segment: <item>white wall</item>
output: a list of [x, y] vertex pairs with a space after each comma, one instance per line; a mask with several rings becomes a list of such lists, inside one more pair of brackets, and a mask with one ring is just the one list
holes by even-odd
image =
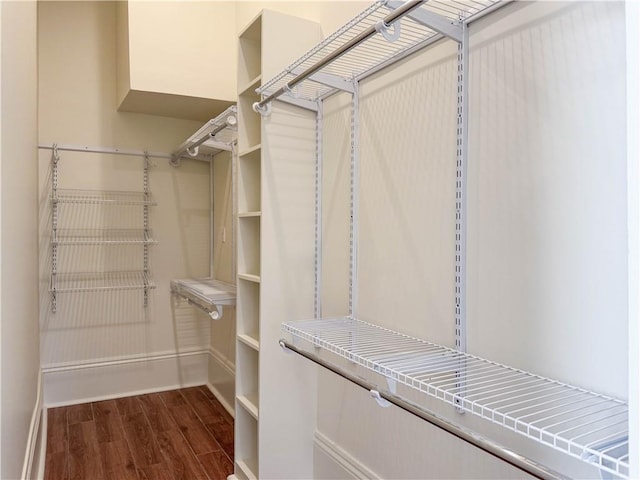
[[[627, 276], [624, 4], [603, 2], [542, 2], [512, 4], [471, 26], [468, 251], [468, 350], [473, 354], [618, 397], [627, 398]], [[445, 345], [454, 346], [454, 295], [455, 43], [441, 43], [379, 76], [362, 82], [358, 265], [357, 317]], [[318, 430], [382, 478], [509, 477], [520, 475], [486, 455], [471, 451], [465, 445], [392, 408], [380, 410], [367, 395], [322, 372], [319, 383]], [[325, 285], [345, 284], [345, 272], [332, 264], [345, 259], [348, 242], [344, 225], [348, 204], [340, 211], [332, 202], [345, 200], [345, 182], [333, 184], [348, 172], [348, 131], [341, 132], [337, 125], [347, 125], [348, 112], [336, 98], [326, 108], [325, 154], [325, 234], [330, 256], [324, 258]], [[464, 417], [425, 401], [427, 405], [573, 477], [597, 477], [597, 471]], [[325, 295], [323, 308], [332, 315], [345, 311], [344, 293], [336, 300]], [[316, 477], [334, 470], [316, 462]]]
[[[147, 314], [142, 307], [141, 293], [74, 295], [58, 295], [58, 314], [51, 314], [45, 282], [49, 274], [46, 254], [41, 265], [41, 334], [42, 364], [48, 381], [45, 392], [48, 403], [75, 401], [85, 398], [155, 388], [165, 388], [181, 383], [205, 383], [210, 335], [209, 318], [191, 307], [173, 302], [169, 292], [169, 279], [191, 276], [206, 276], [209, 272], [209, 164], [186, 159], [178, 169], [169, 166], [165, 159], [151, 159], [150, 188], [159, 205], [151, 208], [150, 225], [159, 244], [150, 248], [150, 266], [157, 288], [152, 291]], [[39, 84], [40, 142], [126, 148], [168, 153], [202, 125], [198, 122], [116, 111], [116, 2], [40, 2], [39, 7]], [[61, 152], [59, 183], [60, 188], [93, 188], [119, 190], [142, 190], [142, 159]], [[140, 250], [130, 254], [132, 247], [121, 247], [113, 256], [101, 255], [95, 247], [86, 248], [59, 261], [67, 268], [76, 269], [86, 262], [104, 262], [107, 268], [128, 261], [140, 263]], [[40, 153], [41, 253], [48, 250], [49, 207], [46, 201], [50, 177], [50, 151]], [[103, 210], [79, 209], [80, 218], [67, 209], [60, 212], [66, 220], [98, 226], [108, 220]], [[139, 222], [141, 211], [121, 208], [119, 221]], [[69, 369], [88, 362], [96, 368], [81, 370]], [[106, 366], [111, 360], [125, 360], [123, 367]], [[101, 367], [106, 372], [100, 382], [94, 381]], [[133, 370], [123, 378], [118, 377], [128, 368]], [[142, 363], [130, 363], [141, 359], [156, 360]], [[176, 356], [192, 352], [195, 356]]]
[[37, 260], [38, 256], [37, 235], [38, 224], [37, 181], [37, 99], [36, 2], [1, 2], [0, 7], [0, 43], [1, 47], [0, 84], [0, 207], [0, 283], [1, 287], [0, 306], [1, 393], [0, 398], [0, 478], [20, 478], [27, 447], [30, 433], [30, 421], [38, 400], [37, 391], [39, 372], [38, 326], [38, 294], [36, 289], [38, 274]]

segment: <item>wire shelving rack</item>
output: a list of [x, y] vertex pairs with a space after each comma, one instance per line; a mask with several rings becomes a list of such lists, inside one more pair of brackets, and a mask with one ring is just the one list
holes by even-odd
[[577, 458], [594, 463], [603, 470], [625, 477], [629, 475], [629, 446], [627, 434], [628, 405], [623, 401], [563, 383], [400, 333], [349, 317], [342, 318], [289, 322], [283, 323], [283, 329], [297, 339], [303, 340], [387, 378], [541, 443]]

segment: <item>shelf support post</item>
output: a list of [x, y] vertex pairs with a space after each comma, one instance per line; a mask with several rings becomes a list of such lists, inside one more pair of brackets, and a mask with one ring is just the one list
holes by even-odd
[[[455, 244], [455, 342], [457, 350], [461, 352], [466, 352], [466, 262], [467, 184], [467, 152], [468, 130], [468, 27], [462, 20], [461, 14], [462, 38], [458, 44], [457, 59], [457, 114], [456, 157]], [[464, 360], [461, 360], [457, 374], [457, 386], [461, 395], [464, 395], [465, 369]], [[463, 413], [459, 407], [458, 412]]]
[[351, 144], [350, 201], [350, 239], [349, 246], [350, 258], [349, 281], [349, 317], [354, 318], [356, 314], [357, 300], [357, 260], [358, 238], [358, 184], [359, 170], [358, 166], [359, 154], [359, 123], [358, 119], [359, 115], [359, 82], [355, 79], [352, 97], [351, 122]]
[[53, 144], [52, 151], [52, 236], [53, 236], [51, 244], [51, 277], [50, 281], [51, 309], [52, 313], [56, 313], [57, 309], [57, 297], [56, 293], [57, 281], [57, 239], [58, 217], [58, 204], [57, 200], [58, 178], [58, 163], [60, 158], [57, 144]]
[[316, 320], [322, 318], [322, 183], [323, 179], [322, 154], [323, 103], [322, 99], [317, 101], [316, 124], [316, 151], [315, 174], [315, 241], [314, 252], [315, 268], [314, 311]]
[[[144, 198], [143, 219], [145, 238], [149, 238], [149, 210], [148, 206], [149, 192], [149, 181], [148, 177], [149, 163], [149, 157], [147, 152], [145, 150], [144, 161], [143, 184]], [[148, 277], [149, 272], [148, 249], [148, 243], [144, 241], [143, 248], [143, 267], [144, 273], [143, 277], [144, 285], [144, 298], [143, 300], [145, 309], [148, 305], [148, 296], [149, 292]]]

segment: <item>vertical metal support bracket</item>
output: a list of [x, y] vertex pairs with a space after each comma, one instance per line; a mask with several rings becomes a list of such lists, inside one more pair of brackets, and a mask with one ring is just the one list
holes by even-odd
[[58, 197], [57, 193], [58, 187], [58, 163], [60, 159], [57, 144], [53, 144], [52, 153], [52, 189], [51, 193], [52, 225], [51, 262], [50, 295], [52, 313], [56, 313], [57, 309], [57, 294], [56, 290], [57, 286], [57, 245], [58, 213]]
[[[149, 157], [147, 152], [145, 151], [144, 161], [143, 184], [144, 200], [145, 202], [143, 206], [143, 225], [145, 236], [145, 238], [150, 238], [149, 229], [149, 208], [148, 204], [149, 196], [149, 180], [148, 176], [149, 164]], [[144, 297], [143, 302], [145, 309], [148, 305], [149, 287], [148, 285], [149, 261], [149, 246], [147, 242], [144, 242], [143, 247], [143, 260], [144, 282]]]
[[[468, 29], [461, 16], [462, 32], [462, 41], [458, 44], [457, 61], [457, 105], [456, 166], [455, 235], [455, 340], [457, 351], [466, 352], [466, 233], [467, 211], [466, 199], [467, 181], [468, 106]], [[456, 387], [461, 397], [464, 393], [465, 379], [465, 366], [462, 359], [457, 374]], [[461, 400], [456, 400], [457, 405], [461, 405]], [[458, 406], [458, 412], [463, 413], [462, 409]]]
[[315, 263], [314, 288], [314, 311], [315, 319], [322, 319], [322, 224], [323, 220], [322, 215], [322, 197], [323, 167], [322, 163], [323, 101], [318, 99], [317, 103], [316, 122], [315, 134], [316, 132], [316, 151], [315, 174], [315, 235], [314, 258]]
[[[237, 226], [238, 210], [237, 187], [238, 156], [237, 145], [237, 141], [231, 144], [231, 146], [232, 190], [232, 246], [231, 244], [232, 252], [232, 274], [233, 284], [237, 286], [237, 277], [236, 279], [237, 271], [236, 259], [237, 251]], [[213, 269], [210, 274], [213, 275]]]
[[352, 97], [351, 124], [351, 139], [350, 194], [350, 234], [349, 249], [350, 259], [349, 282], [349, 317], [354, 318], [357, 306], [357, 259], [358, 237], [358, 205], [359, 167], [358, 163], [359, 151], [359, 82], [354, 79], [354, 85]]

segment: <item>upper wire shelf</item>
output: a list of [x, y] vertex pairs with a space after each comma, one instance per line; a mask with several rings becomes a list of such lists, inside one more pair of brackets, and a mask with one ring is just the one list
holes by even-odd
[[217, 116], [207, 122], [176, 149], [172, 154], [172, 164], [177, 165], [181, 157], [206, 160], [222, 151], [231, 151], [233, 146], [237, 139], [237, 109], [236, 105], [232, 105]]
[[598, 466], [602, 470], [627, 478], [629, 473], [628, 406], [623, 401], [500, 364], [348, 317], [283, 323], [283, 329], [295, 338], [301, 339], [388, 378], [567, 454]]
[[137, 229], [56, 229], [50, 242], [55, 245], [71, 245], [75, 246], [96, 245], [145, 245], [158, 244], [157, 240], [153, 239], [151, 230]]
[[124, 205], [157, 205], [157, 203], [152, 197], [150, 193], [131, 191], [112, 191], [90, 190], [68, 189], [57, 189], [52, 198], [53, 202], [62, 203], [89, 204]]
[[[280, 73], [256, 90], [264, 97], [284, 95], [314, 102], [337, 91], [348, 90], [351, 81], [361, 79], [389, 64], [444, 36], [460, 39], [462, 23], [499, 4], [500, 0], [418, 0], [406, 2], [387, 0], [378, 0], [353, 19], [290, 65]], [[386, 19], [395, 12], [407, 8], [407, 13], [403, 12], [393, 24], [388, 24]], [[308, 77], [304, 74], [313, 71]]]

